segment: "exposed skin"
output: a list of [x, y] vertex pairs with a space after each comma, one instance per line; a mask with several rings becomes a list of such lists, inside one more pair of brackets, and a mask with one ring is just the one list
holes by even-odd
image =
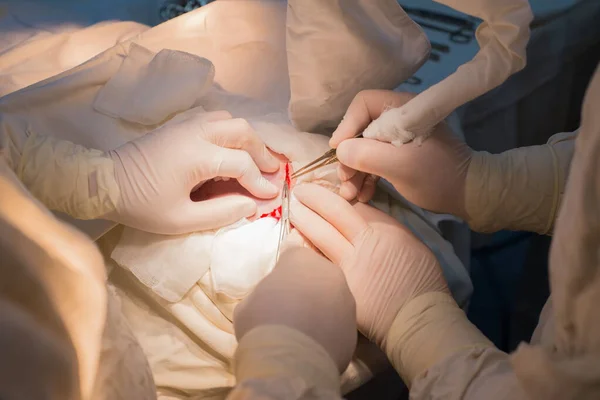
[[[271, 199], [259, 199], [253, 196], [234, 179], [227, 180], [211, 180], [206, 182], [199, 188], [190, 194], [193, 201], [200, 201], [213, 198], [223, 197], [234, 193], [238, 194], [242, 194], [252, 198], [257, 202], [257, 213], [249, 219], [253, 220], [257, 218], [261, 215], [272, 211], [281, 205], [281, 195]], [[270, 151], [274, 156], [279, 159], [281, 163], [278, 171], [274, 173], [263, 173], [264, 177], [282, 190], [285, 178], [285, 166], [289, 161], [285, 156]]]

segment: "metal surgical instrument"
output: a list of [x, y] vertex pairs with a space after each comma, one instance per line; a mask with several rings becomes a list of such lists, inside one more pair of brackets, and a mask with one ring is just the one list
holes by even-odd
[[[291, 179], [295, 179], [306, 174], [314, 171], [320, 168], [334, 163], [338, 161], [336, 149], [330, 149], [321, 156], [291, 174]], [[362, 138], [362, 133], [359, 133], [352, 138]]]
[[290, 209], [290, 192], [288, 182], [284, 182], [282, 193], [281, 223], [276, 256], [276, 263], [279, 259], [280, 253], [284, 242], [291, 229], [290, 219], [289, 215]]

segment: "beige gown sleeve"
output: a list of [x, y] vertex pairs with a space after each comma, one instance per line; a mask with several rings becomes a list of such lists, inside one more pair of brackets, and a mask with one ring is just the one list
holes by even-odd
[[246, 334], [240, 341], [234, 360], [234, 370], [237, 382], [236, 386], [230, 394], [228, 400], [260, 399], [265, 400], [311, 400], [340, 399], [340, 373], [335, 364], [325, 349], [311, 338], [304, 334], [288, 327], [277, 325], [259, 326]]
[[494, 232], [505, 229], [529, 231], [545, 234], [551, 233], [563, 195], [570, 164], [573, 155], [575, 139], [577, 135], [577, 131], [570, 133], [560, 133], [552, 136], [545, 145], [513, 149], [500, 154], [490, 154], [486, 152], [475, 152], [468, 170], [465, 197], [465, 207], [469, 217], [467, 222], [473, 230], [481, 232]]
[[0, 156], [32, 194], [50, 210], [63, 212], [77, 219], [94, 219], [99, 218], [113, 211], [120, 195], [114, 174], [114, 161], [100, 150], [88, 149], [70, 142], [43, 135], [3, 121], [0, 115]]
[[472, 229], [479, 232], [496, 232], [504, 229], [536, 232], [542, 234], [551, 233], [563, 195], [578, 131], [557, 134], [551, 137], [546, 145], [525, 147], [506, 151], [500, 154], [490, 154], [486, 152], [475, 152], [468, 171], [465, 198], [465, 206], [469, 217], [467, 222]]

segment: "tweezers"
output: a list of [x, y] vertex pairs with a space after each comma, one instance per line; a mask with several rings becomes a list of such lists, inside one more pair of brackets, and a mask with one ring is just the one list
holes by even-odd
[[[290, 178], [295, 179], [306, 174], [314, 171], [322, 167], [338, 162], [337, 154], [336, 153], [336, 149], [330, 149], [321, 156], [291, 174]], [[362, 138], [362, 132], [352, 138]]]
[[283, 243], [290, 231], [290, 219], [289, 215], [290, 209], [290, 193], [289, 186], [287, 182], [285, 182], [283, 187], [282, 194], [282, 200], [281, 223], [280, 230], [277, 249], [276, 256], [276, 263], [279, 259], [279, 258]]

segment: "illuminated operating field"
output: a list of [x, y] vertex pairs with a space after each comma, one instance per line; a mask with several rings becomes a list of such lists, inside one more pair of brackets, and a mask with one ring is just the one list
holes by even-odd
[[[234, 179], [222, 179], [211, 180], [206, 182], [198, 189], [191, 194], [192, 201], [200, 201], [217, 198], [234, 194], [241, 194], [255, 199], [257, 206], [257, 217], [250, 220], [270, 217], [280, 221], [282, 208], [281, 205], [281, 194], [272, 199], [258, 199], [251, 194]], [[270, 182], [274, 184], [281, 190], [285, 181], [291, 188], [292, 184], [291, 174], [293, 171], [291, 163], [283, 156], [278, 154], [274, 154], [281, 162], [279, 170], [271, 174], [264, 173], [263, 176]]]

